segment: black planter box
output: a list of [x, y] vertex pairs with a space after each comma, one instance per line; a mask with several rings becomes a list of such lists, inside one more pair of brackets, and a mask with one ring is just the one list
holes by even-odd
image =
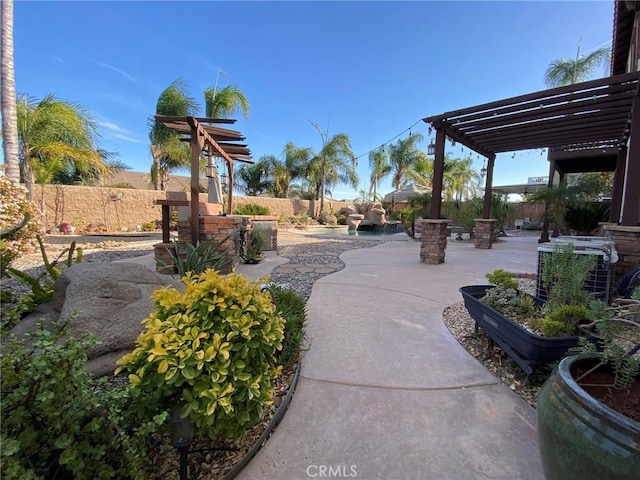
[[[531, 333], [520, 325], [479, 300], [485, 295], [486, 291], [495, 287], [491, 285], [461, 286], [460, 291], [463, 297], [466, 308], [476, 324], [476, 331], [478, 326], [504, 350], [527, 374], [531, 374], [536, 366], [559, 360], [566, 355], [568, 350], [578, 344], [578, 336], [547, 337]], [[537, 304], [543, 304], [542, 300], [534, 297]]]

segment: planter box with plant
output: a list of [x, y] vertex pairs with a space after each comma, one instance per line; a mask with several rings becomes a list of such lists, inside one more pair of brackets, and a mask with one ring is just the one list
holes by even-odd
[[499, 269], [486, 276], [493, 285], [469, 286], [460, 288], [467, 310], [476, 323], [476, 332], [479, 327], [509, 355], [528, 375], [538, 366], [562, 359], [568, 350], [578, 344], [579, 324], [587, 320], [588, 312], [587, 307], [590, 297], [582, 288], [593, 266], [593, 257], [573, 254], [573, 244], [556, 245], [553, 252], [543, 264], [542, 274], [545, 287], [550, 294], [546, 303], [541, 300], [517, 290], [518, 284], [513, 274]]
[[560, 479], [565, 480], [595, 478], [623, 480], [637, 479], [640, 471], [640, 331], [640, 288], [636, 288], [632, 298], [610, 307], [598, 299], [592, 302], [590, 314], [594, 321], [582, 327], [588, 337], [581, 337], [581, 349], [584, 354], [565, 358], [540, 391], [537, 405], [539, 445], [546, 480]]
[[259, 230], [248, 230], [243, 233], [245, 239], [243, 249], [241, 256], [246, 264], [257, 264], [262, 260], [263, 256], [262, 252], [265, 242], [265, 237], [263, 232]]

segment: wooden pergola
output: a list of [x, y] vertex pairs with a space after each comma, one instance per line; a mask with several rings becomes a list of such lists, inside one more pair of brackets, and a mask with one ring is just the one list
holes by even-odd
[[200, 156], [203, 151], [210, 155], [221, 157], [225, 161], [229, 180], [227, 213], [232, 214], [233, 190], [233, 174], [235, 161], [253, 163], [251, 153], [246, 144], [236, 143], [244, 141], [245, 137], [237, 131], [219, 127], [214, 124], [232, 124], [237, 121], [233, 119], [220, 119], [196, 117], [180, 117], [155, 115], [156, 120], [179, 135], [180, 141], [190, 142], [191, 150], [190, 181], [191, 199], [190, 205], [191, 219], [191, 238], [194, 245], [198, 242], [199, 234], [199, 186]]
[[625, 226], [639, 225], [640, 187], [640, 107], [639, 88], [640, 72], [633, 72], [515, 97], [423, 118], [423, 121], [435, 129], [435, 154], [431, 219], [440, 219], [445, 146], [445, 139], [457, 142], [487, 158], [487, 175], [482, 218], [489, 219], [494, 164], [497, 153], [530, 149], [549, 148], [550, 186], [556, 169], [559, 173], [598, 171], [615, 171], [611, 220]]

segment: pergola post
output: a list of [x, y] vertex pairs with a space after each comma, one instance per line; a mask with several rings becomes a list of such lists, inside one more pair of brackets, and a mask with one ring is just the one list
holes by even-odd
[[[542, 231], [538, 243], [545, 243], [550, 241], [549, 236], [549, 223], [548, 218], [549, 202], [545, 200], [544, 217]], [[553, 187], [553, 181], [556, 169], [555, 160], [549, 158], [550, 149], [548, 154], [549, 166], [549, 171], [547, 187], [549, 189]]]
[[626, 170], [627, 154], [628, 151], [626, 146], [620, 148], [617, 155], [613, 186], [611, 209], [609, 222], [617, 224], [620, 222], [620, 218]]
[[234, 176], [233, 177], [234, 169], [234, 165], [232, 161], [227, 161], [228, 177], [228, 197], [227, 214], [232, 215], [233, 194]]
[[624, 197], [622, 205], [621, 218], [620, 224], [623, 226], [638, 226], [640, 223], [640, 190], [639, 186], [640, 172], [640, 127], [640, 96], [637, 90], [633, 100], [632, 114], [631, 118], [635, 120], [630, 126], [629, 148], [628, 150], [624, 190]]
[[191, 136], [190, 140], [191, 150], [191, 179], [190, 183], [191, 195], [191, 203], [190, 207], [191, 215], [191, 242], [193, 246], [196, 246], [199, 240], [199, 162], [200, 154], [203, 148], [203, 144], [196, 124], [191, 124]]
[[432, 193], [430, 217], [433, 220], [439, 220], [441, 213], [443, 177], [444, 168], [445, 148], [445, 130], [439, 125], [435, 126], [436, 130], [434, 169], [432, 187]]
[[482, 219], [489, 219], [491, 214], [492, 185], [494, 167], [495, 159], [495, 154], [488, 158], [487, 166], [486, 179], [485, 189], [483, 202], [483, 206]]

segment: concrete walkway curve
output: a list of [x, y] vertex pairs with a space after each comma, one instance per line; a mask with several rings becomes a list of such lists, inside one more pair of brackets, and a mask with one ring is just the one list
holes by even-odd
[[497, 268], [534, 274], [537, 260], [536, 237], [512, 237], [493, 245], [493, 250], [478, 250], [468, 243], [449, 242], [444, 265], [430, 265], [419, 263], [419, 242], [391, 242], [369, 249], [352, 250], [340, 255], [347, 267], [315, 282], [307, 307], [309, 347], [302, 364], [301, 378], [289, 410], [269, 441], [237, 478], [244, 479], [277, 479], [342, 478], [406, 480], [475, 479], [543, 479], [538, 453], [535, 410], [501, 383], [461, 347], [450, 334], [441, 319], [445, 306], [461, 301], [459, 286], [486, 283], [484, 274]]

